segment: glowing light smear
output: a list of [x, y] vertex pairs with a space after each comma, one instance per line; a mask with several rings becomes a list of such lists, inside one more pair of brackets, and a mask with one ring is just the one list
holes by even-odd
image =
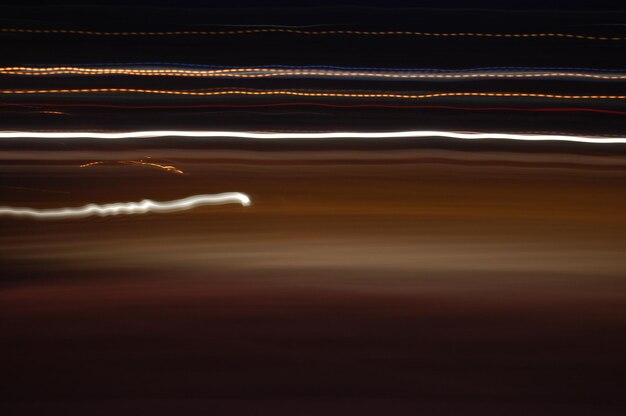
[[54, 209], [41, 209], [5, 206], [0, 207], [0, 216], [7, 216], [37, 219], [59, 219], [82, 218], [92, 216], [128, 215], [132, 214], [159, 213], [166, 213], [186, 210], [205, 205], [219, 205], [233, 203], [238, 203], [244, 206], [248, 206], [252, 203], [247, 195], [239, 192], [229, 192], [220, 194], [206, 195], [198, 195], [176, 200], [161, 202], [145, 199], [139, 202], [130, 202], [106, 204], [90, 204], [80, 207], [74, 207]]
[[233, 138], [279, 140], [300, 139], [345, 139], [350, 138], [373, 139], [402, 138], [419, 138], [440, 137], [467, 140], [477, 140], [496, 139], [526, 141], [558, 141], [601, 144], [626, 144], [626, 137], [599, 137], [578, 135], [491, 133], [417, 130], [413, 131], [379, 132], [334, 132], [312, 133], [272, 133], [225, 131], [192, 131], [170, 130], [159, 130], [155, 131], [141, 131], [106, 133], [98, 132], [22, 132], [18, 131], [6, 132], [0, 132], [0, 138], [35, 138], [58, 139], [98, 139], [115, 140], [172, 137], [209, 138]]

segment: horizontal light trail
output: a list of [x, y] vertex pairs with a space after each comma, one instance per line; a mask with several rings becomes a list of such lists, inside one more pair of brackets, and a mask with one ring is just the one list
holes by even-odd
[[132, 109], [192, 109], [215, 108], [234, 108], [238, 109], [253, 108], [263, 108], [284, 107], [305, 106], [331, 108], [372, 108], [395, 109], [423, 109], [467, 111], [502, 111], [525, 112], [587, 112], [620, 115], [626, 115], [626, 111], [604, 109], [596, 108], [574, 107], [533, 108], [529, 107], [474, 107], [452, 106], [430, 105], [403, 105], [381, 104], [372, 103], [368, 104], [333, 104], [327, 103], [305, 102], [272, 103], [260, 104], [203, 104], [181, 105], [135, 105], [88, 103], [39, 103], [25, 102], [23, 103], [0, 103], [0, 107], [52, 107], [91, 108]]
[[392, 72], [383, 70], [375, 71], [308, 69], [286, 69], [266, 67], [251, 67], [203, 70], [177, 69], [169, 68], [165, 69], [109, 68], [83, 67], [71, 66], [37, 67], [13, 66], [15, 67], [0, 67], [0, 75], [39, 76], [71, 75], [90, 76], [109, 76], [114, 75], [152, 77], [212, 77], [245, 78], [292, 77], [362, 78], [413, 80], [454, 80], [477, 79], [523, 79], [546, 78], [577, 78], [595, 80], [626, 80], [626, 74], [608, 74], [567, 71], [532, 71], [511, 73], [497, 72], [483, 72], [457, 73], [453, 71], [445, 73], [420, 73], [405, 71]]
[[[358, 71], [360, 70], [373, 71], [396, 72], [418, 71], [436, 73], [459, 73], [489, 71], [515, 71], [528, 72], [532, 71], [539, 72], [551, 71], [586, 72], [626, 73], [626, 69], [590, 67], [552, 66], [545, 67], [521, 66], [496, 66], [450, 69], [451, 68], [413, 67], [365, 67], [326, 65], [295, 65], [269, 64], [267, 65], [260, 65], [264, 68], [279, 69], [290, 69], [294, 70], [305, 69], [346, 70]], [[142, 67], [146, 66], [153, 67], [165, 67], [183, 69], [195, 69], [199, 68], [212, 69], [229, 69], [233, 66], [223, 65], [197, 64], [174, 62], [119, 62], [111, 63], [96, 63], [80, 64], [82, 63], [47, 64], [53, 66], [67, 66], [87, 68], [101, 67], [105, 68], [114, 67], [120, 67], [137, 66]], [[47, 66], [29, 63], [27, 66], [38, 68], [44, 68]], [[243, 66], [240, 68], [254, 68], [258, 66]]]
[[198, 195], [176, 200], [161, 202], [145, 199], [139, 202], [128, 202], [105, 204], [90, 204], [79, 207], [73, 207], [54, 209], [41, 209], [5, 206], [0, 206], [0, 216], [6, 216], [39, 219], [61, 219], [82, 218], [92, 216], [101, 216], [155, 213], [166, 213], [187, 210], [206, 205], [217, 205], [237, 203], [248, 207], [251, 203], [250, 198], [245, 194], [238, 192], [228, 192], [214, 195]]
[[335, 132], [313, 133], [263, 133], [228, 131], [192, 131], [170, 130], [158, 130], [156, 131], [140, 131], [109, 133], [91, 132], [0, 132], [0, 138], [36, 138], [59, 139], [99, 139], [116, 140], [173, 137], [206, 138], [233, 138], [278, 140], [301, 139], [324, 139], [328, 140], [353, 138], [372, 139], [415, 138], [427, 138], [438, 137], [467, 140], [474, 140], [497, 139], [523, 141], [557, 141], [599, 144], [626, 144], [626, 137], [617, 137], [601, 138], [592, 136], [576, 135], [517, 134], [507, 133], [465, 133], [449, 131], [432, 131], [426, 130], [383, 132]]
[[15, 28], [0, 28], [0, 33], [52, 34], [70, 35], [105, 36], [216, 36], [262, 34], [289, 34], [315, 36], [344, 35], [369, 36], [401, 36], [424, 37], [446, 37], [503, 38], [507, 39], [514, 38], [522, 39], [535, 38], [548, 38], [578, 40], [607, 41], [625, 41], [626, 37], [616, 36], [602, 36], [567, 33], [494, 33], [472, 32], [450, 32], [446, 33], [436, 32], [406, 31], [374, 31], [352, 30], [309, 30], [267, 27], [269, 28], [207, 31], [99, 31], [64, 29], [37, 29]]
[[332, 98], [380, 98], [409, 99], [413, 100], [420, 99], [455, 97], [537, 98], [572, 100], [611, 99], [609, 100], [626, 99], [626, 95], [566, 95], [560, 94], [538, 93], [480, 92], [450, 92], [419, 94], [385, 93], [351, 93], [281, 90], [232, 90], [210, 91], [176, 90], [144, 89], [128, 88], [84, 88], [80, 89], [26, 89], [0, 90], [0, 94], [9, 95], [70, 94], [124, 93], [190, 96], [227, 96], [231, 95], [254, 96], [290, 96]]

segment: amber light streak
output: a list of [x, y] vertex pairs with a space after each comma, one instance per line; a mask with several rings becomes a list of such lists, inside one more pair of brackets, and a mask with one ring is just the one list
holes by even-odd
[[145, 199], [139, 202], [129, 202], [105, 204], [90, 204], [80, 207], [70, 207], [54, 209], [41, 209], [4, 206], [0, 208], [0, 216], [7, 216], [37, 219], [61, 219], [80, 218], [92, 216], [100, 216], [142, 214], [153, 212], [158, 213], [166, 213], [186, 210], [205, 205], [217, 205], [237, 203], [248, 207], [251, 203], [250, 199], [246, 194], [238, 192], [228, 192], [214, 195], [198, 195], [176, 200], [161, 202]]
[[295, 69], [268, 68], [264, 67], [236, 68], [210, 70], [168, 69], [103, 68], [98, 68], [63, 66], [55, 67], [6, 67], [0, 68], [0, 74], [5, 75], [35, 76], [72, 75], [99, 76], [120, 75], [140, 76], [197, 77], [215, 77], [254, 78], [303, 76], [316, 77], [351, 77], [397, 79], [441, 79], [454, 80], [487, 78], [502, 79], [547, 78], [565, 77], [570, 78], [580, 78], [600, 80], [626, 80], [626, 74], [596, 74], [572, 71], [518, 71], [514, 73], [492, 72], [456, 73], [439, 74], [414, 72], [390, 73], [389, 71], [359, 70]]
[[[176, 174], [182, 174], [185, 172], [172, 165], [166, 165], [148, 161], [142, 160], [123, 160], [114, 162], [123, 165], [136, 165], [143, 166], [152, 167]], [[98, 165], [102, 165], [107, 162], [101, 161], [95, 161], [80, 165], [79, 167], [84, 168]]]
[[318, 36], [339, 35], [374, 36], [404, 36], [427, 37], [448, 37], [505, 38], [547, 38], [602, 41], [624, 41], [626, 37], [584, 35], [580, 34], [547, 32], [541, 33], [494, 33], [472, 32], [431, 32], [409, 31], [374, 31], [352, 30], [310, 30], [279, 28], [265, 28], [230, 30], [203, 31], [97, 31], [66, 29], [37, 29], [15, 28], [0, 28], [0, 33], [52, 34], [100, 36], [214, 36], [260, 34], [288, 34]]
[[60, 94], [124, 93], [152, 94], [163, 95], [202, 96], [223, 96], [234, 95], [257, 96], [295, 96], [329, 98], [371, 98], [416, 99], [423, 99], [453, 97], [479, 97], [520, 98], [539, 98], [573, 100], [597, 100], [602, 99], [619, 100], [626, 99], [626, 95], [569, 95], [542, 93], [519, 93], [497, 92], [452, 92], [417, 94], [387, 93], [347, 93], [312, 91], [280, 90], [237, 90], [203, 91], [171, 90], [124, 88], [84, 88], [80, 89], [26, 89], [0, 90], [0, 94], [15, 95]]
[[311, 133], [263, 133], [228, 131], [192, 131], [170, 130], [159, 130], [155, 131], [139, 131], [108, 133], [94, 132], [28, 132], [18, 131], [0, 132], [0, 137], [9, 139], [18, 138], [67, 139], [73, 138], [80, 139], [100, 139], [115, 140], [172, 137], [211, 138], [234, 138], [279, 140], [302, 139], [341, 139], [358, 138], [363, 139], [420, 138], [439, 137], [466, 140], [477, 140], [498, 139], [524, 141], [558, 141], [597, 144], [626, 144], [626, 137], [600, 137], [576, 135], [529, 134], [464, 132], [419, 130], [409, 131], [381, 132], [333, 132]]

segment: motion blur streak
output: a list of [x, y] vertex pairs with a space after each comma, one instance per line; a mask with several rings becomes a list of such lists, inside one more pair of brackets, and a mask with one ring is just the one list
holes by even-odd
[[263, 67], [231, 68], [225, 69], [201, 70], [176, 69], [172, 68], [162, 69], [108, 68], [94, 68], [63, 66], [53, 67], [0, 67], [0, 75], [39, 76], [68, 75], [103, 76], [118, 75], [144, 76], [193, 77], [223, 77], [246, 78], [281, 77], [336, 77], [406, 79], [444, 79], [448, 80], [492, 78], [496, 79], [539, 78], [577, 78], [601, 80], [626, 80], [626, 74], [605, 74], [568, 71], [527, 71], [516, 73], [488, 72], [454, 73], [437, 74], [401, 71], [401, 73], [390, 73], [384, 70], [356, 71], [352, 70], [296, 69], [286, 69]]
[[621, 100], [626, 99], [626, 95], [570, 95], [542, 93], [476, 92], [451, 92], [420, 94], [382, 93], [348, 93], [317, 91], [273, 90], [237, 90], [203, 91], [171, 90], [130, 88], [82, 88], [78, 89], [24, 89], [0, 90], [0, 94], [15, 95], [58, 94], [119, 93], [129, 93], [188, 96], [215, 96], [238, 95], [261, 96], [279, 96], [279, 95], [329, 98], [386, 98], [409, 99], [422, 99], [452, 97], [500, 97], [523, 98], [537, 98], [579, 100], [602, 99]]
[[261, 34], [265, 33], [307, 35], [319, 36], [330, 35], [390, 36], [448, 37], [476, 37], [499, 38], [552, 38], [586, 40], [603, 41], [624, 41], [625, 37], [596, 36], [567, 33], [488, 33], [466, 32], [450, 32], [446, 33], [409, 31], [373, 31], [351, 30], [330, 30], [316, 31], [295, 29], [267, 28], [235, 30], [207, 31], [120, 31], [116, 32], [60, 29], [33, 29], [11, 28], [0, 28], [0, 33], [58, 34], [100, 36], [200, 36]]
[[601, 144], [626, 144], [626, 137], [613, 137], [605, 138], [577, 135], [545, 135], [501, 133], [464, 133], [448, 131], [428, 131], [424, 130], [387, 132], [335, 132], [313, 133], [260, 133], [229, 131], [191, 131], [164, 130], [160, 131], [139, 131], [110, 133], [88, 132], [0, 132], [0, 138], [48, 138], [52, 139], [59, 138], [82, 138], [117, 140], [141, 138], [180, 137], [217, 138], [271, 139], [276, 140], [299, 139], [328, 139], [361, 138], [366, 139], [443, 137], [448, 138], [468, 140], [500, 139], [526, 141], [558, 141]]
[[14, 207], [0, 207], [0, 215], [38, 219], [58, 219], [81, 218], [95, 215], [102, 216], [129, 214], [143, 214], [151, 212], [164, 213], [186, 210], [205, 205], [217, 205], [233, 203], [239, 203], [243, 206], [248, 206], [252, 203], [247, 195], [239, 192], [228, 192], [214, 195], [198, 195], [171, 201], [161, 202], [145, 199], [140, 202], [115, 203], [102, 205], [94, 204], [89, 204], [81, 207], [53, 209], [41, 209]]

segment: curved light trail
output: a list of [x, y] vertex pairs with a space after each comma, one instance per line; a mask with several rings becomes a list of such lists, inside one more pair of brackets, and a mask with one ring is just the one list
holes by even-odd
[[173, 137], [206, 138], [235, 138], [277, 140], [304, 139], [327, 139], [325, 140], [354, 138], [371, 139], [416, 138], [428, 138], [439, 137], [466, 140], [488, 140], [495, 139], [538, 142], [545, 141], [555, 141], [597, 144], [626, 144], [626, 137], [599, 137], [580, 135], [490, 133], [423, 130], [384, 132], [333, 132], [311, 133], [276, 133], [225, 131], [196, 131], [174, 130], [155, 130], [153, 131], [140, 131], [105, 133], [101, 132], [35, 132], [13, 131], [0, 132], [0, 138], [14, 139], [19, 138], [70, 139], [97, 139], [116, 140]]
[[36, 219], [61, 219], [82, 218], [92, 216], [102, 216], [156, 213], [165, 213], [188, 210], [197, 207], [207, 205], [217, 205], [237, 203], [248, 207], [251, 203], [250, 199], [246, 194], [238, 192], [228, 192], [211, 195], [196, 195], [181, 199], [161, 202], [145, 199], [139, 202], [126, 202], [106, 204], [88, 204], [81, 207], [72, 207], [53, 209], [41, 209], [18, 207], [0, 206], [0, 216], [6, 216]]
[[[120, 161], [112, 162], [123, 165], [134, 165], [151, 167], [159, 169], [168, 172], [176, 174], [184, 174], [184, 172], [172, 165], [167, 165], [150, 161], [142, 160], [120, 160]], [[103, 161], [94, 161], [79, 165], [80, 168], [84, 168], [107, 164]]]

